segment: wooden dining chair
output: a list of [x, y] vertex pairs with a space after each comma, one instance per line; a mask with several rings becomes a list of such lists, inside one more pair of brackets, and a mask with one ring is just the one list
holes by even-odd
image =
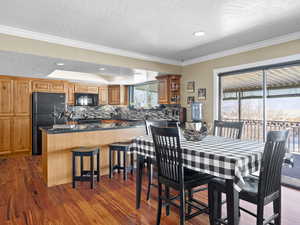
[[151, 128], [150, 128], [151, 126], [160, 127], [168, 127], [168, 121], [166, 120], [145, 120], [146, 135], [152, 136], [151, 135]]
[[[172, 205], [178, 207], [180, 212], [180, 224], [183, 225], [186, 219], [189, 219], [202, 213], [208, 213], [208, 207], [192, 197], [192, 189], [195, 187], [206, 184], [211, 180], [211, 175], [200, 173], [183, 167], [182, 151], [181, 148], [179, 134], [177, 128], [160, 128], [151, 126], [151, 130], [156, 154], [156, 161], [158, 172], [158, 199], [157, 220], [156, 224], [159, 225], [160, 221], [163, 201], [166, 203], [166, 207]], [[197, 211], [195, 212], [186, 214], [185, 209], [186, 205], [190, 206]], [[179, 192], [179, 195], [171, 197], [170, 194], [169, 188], [173, 188]], [[162, 193], [162, 184], [166, 187], [164, 197]], [[179, 198], [180, 202], [179, 206], [173, 201]], [[185, 191], [189, 192], [187, 201], [185, 199]]]
[[[150, 157], [146, 159], [147, 165], [148, 187], [147, 185], [147, 195], [146, 199], [148, 200], [150, 199], [151, 189], [152, 186], [156, 187], [158, 186], [153, 183], [153, 171], [155, 168], [155, 160], [154, 162]], [[147, 135], [151, 136], [151, 126], [160, 127], [168, 127], [168, 121], [166, 120], [145, 120], [145, 124], [146, 132]]]
[[213, 131], [213, 135], [216, 136], [220, 136], [235, 139], [241, 139], [243, 127], [244, 122], [232, 122], [216, 120], [214, 122]]
[[[254, 177], [245, 177], [245, 184], [242, 190], [239, 194], [239, 198], [254, 204], [257, 205], [257, 212], [256, 214], [244, 208], [240, 207], [241, 210], [257, 218], [257, 225], [273, 224], [277, 225], [281, 225], [281, 171], [286, 149], [286, 144], [288, 136], [288, 130], [284, 131], [270, 131], [267, 136], [267, 142], [266, 142], [262, 158], [260, 172], [258, 178]], [[225, 224], [226, 219], [221, 219], [221, 192], [226, 193], [225, 180], [214, 178], [209, 184], [209, 197], [210, 219], [210, 224], [213, 225], [222, 223]], [[264, 220], [264, 206], [273, 202], [274, 214], [270, 217]], [[271, 223], [273, 221], [276, 223]]]

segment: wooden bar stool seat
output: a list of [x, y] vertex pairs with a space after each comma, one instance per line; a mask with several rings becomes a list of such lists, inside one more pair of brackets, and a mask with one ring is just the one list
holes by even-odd
[[[125, 142], [119, 142], [113, 143], [109, 145], [109, 178], [112, 178], [114, 170], [118, 169], [117, 170], [119, 174], [121, 169], [122, 171], [123, 169], [123, 179], [126, 180], [127, 180], [127, 173], [130, 169], [131, 173], [132, 174], [133, 174], [134, 164], [134, 156], [133, 152], [129, 150], [129, 147], [132, 143], [132, 141], [129, 141]], [[115, 164], [113, 156], [114, 152], [117, 152], [117, 164]], [[127, 165], [127, 155], [130, 154], [130, 165]], [[123, 153], [123, 165], [121, 165], [121, 153]]]
[[[76, 186], [76, 181], [89, 181], [91, 184], [91, 189], [95, 188], [94, 187], [94, 183], [95, 175], [99, 183], [100, 179], [100, 152], [98, 147], [93, 148], [89, 148], [81, 147], [72, 150], [72, 185], [74, 189]], [[83, 158], [85, 157], [89, 157], [90, 159], [90, 169], [85, 171], [84, 167]], [[80, 157], [80, 175], [76, 175], [76, 167], [77, 169], [76, 157]], [[96, 156], [96, 169], [95, 171], [94, 162], [94, 156]]]

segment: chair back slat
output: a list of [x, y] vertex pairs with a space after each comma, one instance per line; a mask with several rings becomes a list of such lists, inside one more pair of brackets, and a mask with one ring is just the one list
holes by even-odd
[[286, 150], [286, 146], [289, 130], [283, 131], [270, 131], [267, 136], [267, 142], [266, 142], [262, 159], [259, 180], [259, 197], [264, 198], [276, 192], [279, 192], [281, 187], [281, 171], [284, 158]]
[[216, 136], [221, 136], [234, 139], [240, 139], [242, 135], [243, 123], [244, 122], [231, 122], [215, 120], [214, 122], [213, 133]]
[[180, 140], [178, 130], [177, 128], [164, 128], [156, 127], [151, 125], [151, 131], [153, 139], [156, 155], [156, 160], [158, 171], [158, 177], [162, 177], [176, 183], [180, 184], [183, 180], [183, 174], [182, 157], [180, 145]]
[[161, 127], [168, 127], [168, 121], [166, 120], [145, 120], [146, 135], [152, 136], [151, 135], [151, 131], [150, 126]]

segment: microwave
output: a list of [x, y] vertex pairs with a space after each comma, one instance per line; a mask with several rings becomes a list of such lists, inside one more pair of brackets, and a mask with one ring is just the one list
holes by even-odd
[[78, 106], [97, 106], [98, 104], [98, 94], [81, 93], [75, 93], [75, 105]]

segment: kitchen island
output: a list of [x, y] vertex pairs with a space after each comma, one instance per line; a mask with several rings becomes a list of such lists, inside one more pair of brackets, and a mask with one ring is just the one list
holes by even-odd
[[[80, 146], [89, 147], [100, 147], [100, 166], [101, 176], [108, 174], [109, 162], [108, 145], [115, 142], [132, 140], [135, 136], [143, 135], [145, 132], [144, 124], [139, 122], [119, 122], [121, 123], [97, 124], [64, 125], [57, 125], [53, 127], [46, 127], [40, 128], [42, 132], [42, 159], [43, 177], [46, 184], [49, 187], [62, 184], [71, 183], [72, 177], [72, 159], [71, 150]], [[89, 168], [89, 161], [84, 159], [85, 168]]]

